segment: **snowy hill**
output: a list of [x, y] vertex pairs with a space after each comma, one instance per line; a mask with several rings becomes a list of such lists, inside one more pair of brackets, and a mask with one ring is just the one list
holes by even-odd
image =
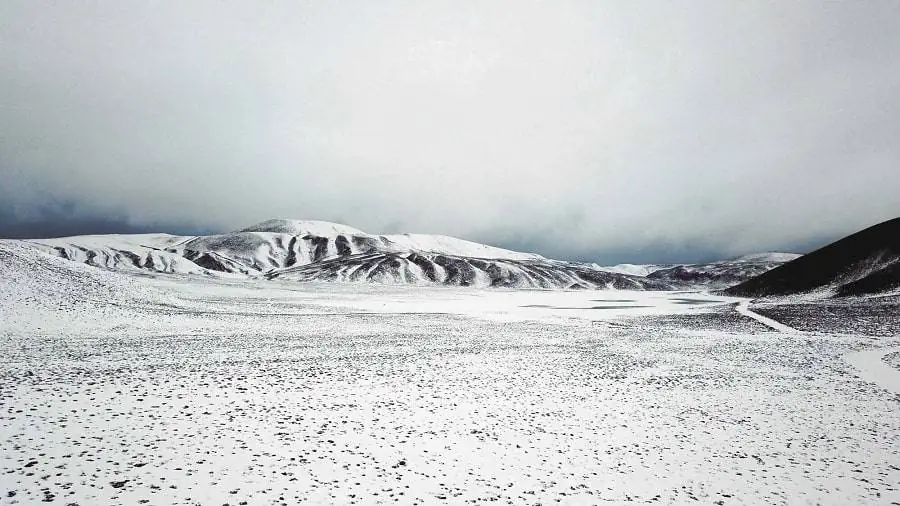
[[326, 237], [340, 235], [367, 235], [363, 232], [355, 228], [346, 225], [324, 221], [306, 220], [275, 219], [265, 221], [237, 231], [238, 232], [266, 232], [302, 236], [309, 235]]
[[395, 253], [373, 252], [328, 260], [273, 272], [266, 277], [307, 281], [319, 280], [336, 281], [369, 281], [383, 283], [434, 283], [446, 285], [492, 287], [531, 288], [607, 288], [645, 290], [660, 290], [674, 288], [670, 284], [655, 280], [606, 272], [585, 264], [551, 261], [545, 259], [525, 260], [479, 258], [419, 252]]
[[799, 254], [775, 252], [768, 252], [742, 256], [733, 259], [708, 263], [680, 265], [654, 271], [646, 276], [650, 279], [654, 279], [671, 283], [685, 283], [696, 286], [703, 286], [709, 288], [724, 288], [752, 278], [777, 267], [800, 256]]
[[676, 287], [667, 281], [605, 271], [591, 265], [550, 260], [536, 254], [513, 251], [446, 236], [417, 234], [375, 235], [345, 225], [319, 221], [282, 220], [266, 221], [231, 233], [205, 236], [187, 237], [157, 234], [90, 236], [24, 241], [46, 253], [77, 262], [113, 270], [220, 276], [232, 276], [305, 281], [404, 283], [531, 288], [602, 288], [665, 289]]
[[20, 241], [24, 244], [35, 246], [45, 252], [68, 260], [113, 270], [145, 270], [170, 273], [197, 274], [205, 273], [207, 271], [190, 260], [172, 251], [176, 246], [189, 238], [164, 234], [134, 234], [132, 235], [98, 235], [36, 240]]
[[727, 260], [707, 263], [693, 264], [620, 264], [612, 266], [596, 267], [605, 271], [636, 276], [641, 276], [666, 282], [672, 284], [684, 284], [709, 288], [723, 288], [751, 278], [801, 256], [793, 253], [771, 252], [765, 252], [746, 255]]

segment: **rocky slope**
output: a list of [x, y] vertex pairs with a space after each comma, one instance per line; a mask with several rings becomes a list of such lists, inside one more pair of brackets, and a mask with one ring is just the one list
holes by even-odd
[[813, 292], [819, 292], [823, 295], [850, 296], [891, 292], [900, 289], [900, 217], [871, 227], [851, 235], [758, 276], [725, 290], [726, 294], [744, 296], [779, 296]]

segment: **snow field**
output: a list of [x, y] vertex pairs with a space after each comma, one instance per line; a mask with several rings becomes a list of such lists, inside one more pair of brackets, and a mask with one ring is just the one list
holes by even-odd
[[0, 501], [4, 504], [298, 504], [459, 504], [494, 501], [506, 504], [621, 504], [627, 502], [733, 504], [889, 504], [900, 499], [900, 422], [897, 393], [862, 378], [845, 356], [860, 350], [900, 345], [896, 336], [876, 339], [850, 334], [779, 332], [734, 311], [737, 300], [694, 294], [616, 291], [558, 292], [251, 282], [190, 276], [131, 276], [5, 247], [0, 271]]

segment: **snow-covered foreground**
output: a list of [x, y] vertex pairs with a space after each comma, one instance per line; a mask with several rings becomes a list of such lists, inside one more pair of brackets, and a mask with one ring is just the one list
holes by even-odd
[[456, 504], [494, 500], [510, 504], [616, 504], [628, 502], [731, 504], [889, 504], [900, 497], [900, 395], [858, 377], [846, 354], [900, 344], [900, 339], [778, 331], [736, 311], [737, 300], [699, 294], [610, 291], [549, 292], [257, 282], [124, 275], [6, 246], [0, 254], [0, 504], [232, 504]]

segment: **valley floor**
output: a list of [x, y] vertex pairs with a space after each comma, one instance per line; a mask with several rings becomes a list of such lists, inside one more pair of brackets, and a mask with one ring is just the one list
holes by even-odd
[[807, 321], [802, 331], [780, 332], [735, 310], [739, 301], [695, 293], [502, 291], [207, 280], [188, 277], [133, 277], [10, 249], [0, 251], [0, 504], [299, 504], [458, 504], [493, 501], [508, 504], [617, 504], [627, 502], [733, 504], [900, 504], [900, 393], [881, 383], [878, 368], [900, 367], [896, 352], [860, 357], [857, 352], [900, 346], [900, 336], [820, 331]]

